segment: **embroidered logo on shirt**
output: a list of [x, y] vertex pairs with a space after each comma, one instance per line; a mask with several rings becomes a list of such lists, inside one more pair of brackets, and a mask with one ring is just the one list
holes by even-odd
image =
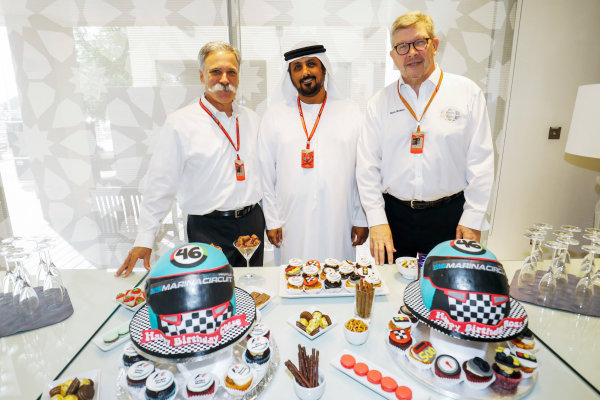
[[393, 111], [392, 112], [391, 110], [390, 115], [403, 111], [405, 111], [405, 109], [398, 109]]
[[452, 107], [449, 107], [441, 111], [441, 118], [447, 120], [445, 121], [453, 122], [460, 118], [461, 116], [460, 112]]

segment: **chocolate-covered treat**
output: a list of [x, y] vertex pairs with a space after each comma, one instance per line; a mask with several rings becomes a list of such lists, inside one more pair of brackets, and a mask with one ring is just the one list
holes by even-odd
[[70, 385], [69, 386], [66, 391], [66, 395], [76, 394], [79, 388], [80, 382], [78, 378], [74, 378]]
[[50, 390], [49, 395], [51, 397], [56, 395], [61, 394], [61, 389], [60, 385], [58, 386], [56, 386]]
[[479, 357], [475, 357], [463, 363], [463, 370], [467, 379], [467, 382], [478, 383], [487, 383], [491, 380], [493, 375], [492, 371], [488, 362]]
[[300, 318], [303, 318], [307, 320], [308, 321], [310, 321], [312, 318], [313, 317], [312, 314], [307, 311], [302, 311], [300, 315]]
[[93, 385], [81, 385], [77, 393], [79, 400], [92, 400], [94, 396], [95, 392]]

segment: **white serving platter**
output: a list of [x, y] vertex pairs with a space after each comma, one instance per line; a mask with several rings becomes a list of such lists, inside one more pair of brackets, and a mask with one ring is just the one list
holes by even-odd
[[[337, 320], [330, 314], [317, 307], [308, 307], [308, 308], [301, 310], [292, 316], [287, 319], [288, 324], [295, 330], [309, 339], [313, 340], [322, 335], [332, 330], [333, 327], [337, 324]], [[300, 328], [296, 325], [296, 322], [299, 318], [299, 316], [302, 311], [307, 311], [312, 314], [315, 311], [320, 311], [323, 315], [328, 315], [331, 320], [331, 324], [326, 328], [322, 328], [315, 334], [311, 336], [305, 331]]]
[[86, 378], [92, 380], [94, 384], [94, 388], [95, 392], [92, 400], [99, 400], [100, 378], [101, 369], [95, 369], [88, 371], [78, 373], [74, 375], [58, 379], [48, 383], [45, 387], [43, 394], [42, 392], [41, 400], [50, 400], [50, 396], [49, 394], [50, 390], [56, 386], [65, 382], [70, 379], [78, 378], [79, 379]]
[[92, 342], [103, 351], [110, 351], [129, 339], [129, 334], [118, 338], [115, 342], [107, 344], [103, 342], [103, 336], [110, 332], [117, 332], [119, 327], [124, 326], [130, 327], [128, 322], [116, 328], [104, 331], [95, 337]]

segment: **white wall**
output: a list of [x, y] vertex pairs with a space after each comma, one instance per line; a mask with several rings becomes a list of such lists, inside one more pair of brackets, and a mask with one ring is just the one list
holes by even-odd
[[[564, 151], [578, 86], [600, 82], [600, 0], [522, 0], [520, 21], [516, 35], [516, 51], [514, 61], [514, 73], [508, 111], [503, 155], [501, 160], [497, 194], [487, 246], [501, 259], [521, 259], [528, 251], [528, 241], [522, 236], [528, 226], [536, 222], [545, 222], [555, 225], [569, 224], [585, 227], [592, 227], [594, 206], [600, 195], [600, 189], [595, 184], [595, 178], [600, 172], [600, 160], [567, 155]], [[562, 126], [561, 140], [547, 140], [549, 126]]]

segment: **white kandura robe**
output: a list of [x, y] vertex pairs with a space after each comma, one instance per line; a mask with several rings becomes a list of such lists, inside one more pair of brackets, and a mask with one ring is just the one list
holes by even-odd
[[[356, 160], [356, 146], [362, 123], [362, 113], [356, 104], [348, 100], [327, 99], [319, 124], [309, 146], [314, 150], [314, 169], [301, 169], [301, 150], [306, 148], [306, 135], [303, 129], [296, 101], [292, 103], [281, 101], [269, 107], [262, 118], [259, 134], [259, 153], [262, 188], [264, 192], [263, 205], [267, 229], [282, 228], [283, 240], [280, 255], [276, 250], [275, 263], [287, 263], [290, 258], [315, 259], [322, 261], [328, 257], [342, 259], [355, 259], [351, 238], [351, 226], [367, 226], [366, 218], [359, 201], [355, 174]], [[322, 104], [301, 104], [309, 135]]]

